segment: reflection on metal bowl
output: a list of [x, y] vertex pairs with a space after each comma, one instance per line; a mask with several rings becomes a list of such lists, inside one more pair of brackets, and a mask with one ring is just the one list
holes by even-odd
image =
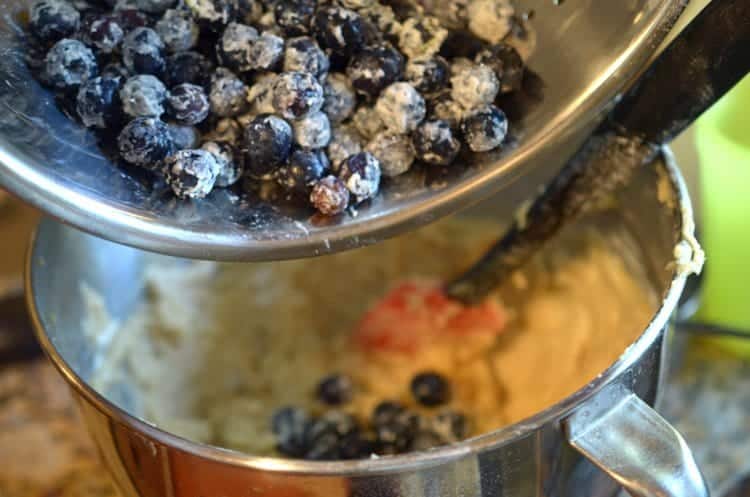
[[[618, 207], [603, 214], [605, 222], [626, 227], [642, 245], [640, 263], [649, 271], [655, 289], [664, 299], [647, 328], [613, 365], [582, 389], [557, 404], [521, 422], [460, 443], [420, 453], [349, 462], [313, 462], [255, 457], [195, 443], [171, 435], [113, 405], [88, 386], [95, 359], [95, 344], [80, 331], [86, 305], [77, 289], [82, 281], [101, 294], [115, 318], [125, 317], [143, 295], [139, 279], [146, 253], [99, 239], [48, 220], [40, 224], [28, 261], [29, 304], [41, 344], [76, 394], [85, 420], [123, 494], [128, 497], [367, 496], [514, 496], [613, 496], [622, 484], [635, 496], [707, 497], [706, 486], [681, 436], [649, 407], [656, 400], [662, 376], [668, 323], [682, 291], [686, 276], [674, 262], [676, 246], [692, 236], [692, 213], [685, 188], [667, 150], [662, 160], [643, 168], [630, 186], [619, 195]], [[493, 213], [492, 201], [477, 210], [487, 216]]]

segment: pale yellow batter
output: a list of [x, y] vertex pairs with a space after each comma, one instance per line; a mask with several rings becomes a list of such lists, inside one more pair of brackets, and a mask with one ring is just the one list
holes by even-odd
[[322, 258], [258, 264], [223, 264], [200, 262], [150, 265], [145, 276], [148, 296], [142, 307], [119, 331], [93, 384], [106, 395], [126, 384], [133, 384], [134, 412], [159, 426], [188, 438], [256, 454], [274, 454], [274, 441], [268, 421], [275, 408], [288, 403], [318, 409], [313, 393], [317, 381], [328, 373], [345, 371], [355, 378], [359, 390], [350, 409], [364, 416], [382, 398], [408, 400], [408, 379], [418, 370], [435, 369], [448, 376], [453, 386], [453, 404], [472, 416], [475, 434], [516, 422], [558, 402], [604, 371], [645, 328], [658, 303], [641, 274], [627, 267], [616, 253], [629, 249], [624, 236], [605, 239], [585, 229], [564, 236], [514, 277], [496, 294], [508, 311], [509, 323], [499, 338], [468, 340], [449, 346], [437, 344], [413, 356], [372, 356], [353, 347], [348, 335], [368, 307], [395, 283], [409, 277], [447, 278], [469, 263], [502, 230], [491, 223], [452, 219], [377, 245]]

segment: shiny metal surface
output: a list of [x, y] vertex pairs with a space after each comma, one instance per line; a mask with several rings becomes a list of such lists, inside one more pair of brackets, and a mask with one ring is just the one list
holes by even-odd
[[[453, 445], [422, 453], [352, 462], [315, 462], [253, 457], [183, 440], [129, 414], [128, 394], [125, 388], [114, 405], [87, 386], [97, 354], [95, 340], [80, 332], [85, 306], [79, 287], [82, 281], [101, 294], [115, 319], [125, 317], [142, 297], [141, 274], [144, 258], [162, 257], [108, 242], [47, 220], [40, 225], [27, 264], [28, 302], [39, 340], [53, 362], [72, 387], [91, 432], [125, 497], [267, 497], [271, 496], [316, 497], [428, 497], [610, 497], [618, 491], [619, 485], [569, 444], [566, 421], [585, 406], [599, 405], [603, 414], [635, 395], [646, 404], [653, 405], [660, 387], [668, 323], [680, 297], [686, 278], [671, 265], [674, 247], [692, 226], [692, 211], [681, 179], [667, 152], [666, 162], [643, 168], [630, 186], [621, 193], [620, 208], [590, 217], [587, 221], [619, 232], [625, 227], [643, 246], [637, 264], [645, 266], [662, 301], [649, 326], [608, 370], [565, 400], [517, 424]], [[654, 436], [639, 450], [668, 449], [675, 443], [674, 436]], [[491, 200], [475, 210], [482, 215], [494, 215], [496, 205]], [[644, 461], [644, 477], [659, 478]], [[683, 470], [678, 465], [673, 472], [662, 476], [671, 477]], [[683, 468], [694, 468], [686, 455]], [[698, 491], [685, 495], [704, 495]]]
[[104, 238], [159, 252], [206, 259], [265, 260], [315, 255], [371, 243], [440, 217], [509, 186], [539, 164], [561, 165], [569, 139], [591, 124], [638, 70], [642, 69], [685, 5], [685, 0], [628, 0], [622, 1], [568, 0], [557, 7], [548, 0], [525, 0], [522, 7], [535, 10], [534, 25], [538, 33], [537, 47], [528, 64], [544, 82], [543, 99], [513, 126], [515, 144], [504, 151], [454, 168], [445, 176], [434, 169], [417, 171], [390, 183], [381, 197], [359, 209], [358, 214], [334, 221], [311, 218], [308, 211], [274, 209], [261, 203], [239, 199], [226, 191], [218, 191], [205, 201], [183, 203], [113, 166], [96, 148], [93, 137], [65, 118], [56, 108], [52, 98], [31, 79], [14, 40], [18, 29], [13, 16], [24, 6], [24, 0], [0, 0], [4, 15], [0, 23], [0, 106], [0, 184], [57, 218]]
[[[586, 402], [567, 422], [571, 445], [619, 483], [634, 497], [708, 497], [707, 486], [684, 439], [671, 425], [647, 404], [633, 393], [626, 390], [610, 392], [615, 402], [606, 402], [604, 406], [600, 400]], [[622, 385], [615, 385], [614, 390], [622, 390]], [[607, 394], [599, 394], [599, 398], [606, 398]]]

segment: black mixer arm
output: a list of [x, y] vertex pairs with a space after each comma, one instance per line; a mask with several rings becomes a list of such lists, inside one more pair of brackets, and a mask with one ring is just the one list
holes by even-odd
[[750, 72], [750, 0], [713, 0], [665, 50], [614, 107], [602, 124], [532, 203], [525, 215], [519, 217], [489, 251], [466, 272], [448, 284], [446, 290], [449, 296], [469, 304], [481, 300], [511, 273], [522, 265], [565, 225], [587, 211], [603, 197], [607, 196], [627, 182], [635, 169], [653, 159], [661, 145], [669, 142]]

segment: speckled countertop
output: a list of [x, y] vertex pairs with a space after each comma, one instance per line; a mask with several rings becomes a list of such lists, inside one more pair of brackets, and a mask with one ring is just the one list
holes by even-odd
[[674, 364], [659, 410], [686, 438], [705, 476], [714, 497], [720, 497], [724, 490], [739, 477], [750, 472], [750, 360], [733, 356], [711, 344], [708, 340], [692, 339], [684, 357], [679, 364]]

